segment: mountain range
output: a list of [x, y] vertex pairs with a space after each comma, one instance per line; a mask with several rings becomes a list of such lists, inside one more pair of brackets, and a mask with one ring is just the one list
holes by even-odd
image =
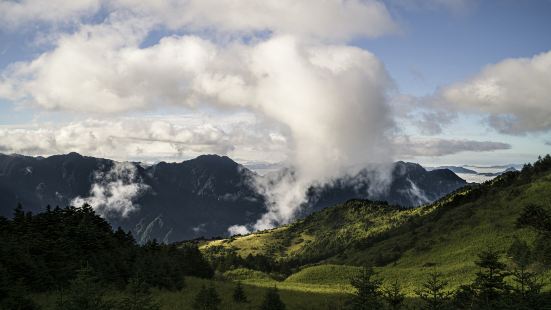
[[[138, 241], [142, 243], [152, 239], [169, 242], [202, 237], [225, 236], [229, 226], [253, 223], [266, 211], [264, 197], [256, 190], [254, 179], [263, 177], [225, 156], [203, 155], [193, 159], [177, 163], [161, 162], [151, 165], [134, 162], [118, 162], [106, 159], [83, 156], [76, 153], [46, 157], [36, 157], [0, 154], [0, 215], [11, 217], [13, 208], [20, 202], [26, 209], [35, 212], [44, 210], [46, 206], [62, 206], [87, 202], [93, 206], [113, 225], [132, 231]], [[439, 169], [428, 171], [418, 164], [397, 161], [392, 167], [391, 179], [383, 190], [374, 190], [374, 185], [368, 175], [370, 170], [364, 169], [355, 175], [335, 180], [329, 184], [312, 187], [308, 192], [308, 202], [303, 206], [300, 218], [313, 212], [353, 198], [383, 201], [408, 207], [429, 203], [467, 184], [449, 169]]]

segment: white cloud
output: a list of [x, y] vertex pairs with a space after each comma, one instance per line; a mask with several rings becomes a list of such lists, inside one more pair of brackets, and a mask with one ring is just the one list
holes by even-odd
[[374, 37], [396, 31], [397, 27], [393, 21], [384, 4], [380, 2], [371, 0], [331, 0], [327, 1], [309, 0], [265, 0], [261, 1], [253, 0], [243, 0], [239, 1], [227, 0], [149, 1], [133, 0], [117, 0], [116, 4], [153, 17], [172, 28], [205, 29], [211, 29], [225, 33], [269, 31], [279, 34], [290, 34], [321, 39], [348, 39], [360, 36]]
[[137, 174], [137, 169], [133, 164], [126, 162], [120, 163], [115, 161], [113, 166], [108, 172], [97, 171], [88, 197], [76, 197], [71, 201], [71, 205], [79, 207], [86, 203], [93, 207], [95, 211], [105, 217], [114, 216], [112, 215], [125, 217], [130, 213], [135, 211], [140, 207], [133, 202], [149, 189], [148, 185], [144, 184]]
[[18, 1], [2, 0], [0, 3], [0, 25], [15, 27], [24, 24], [29, 24], [37, 22], [43, 22], [56, 23], [61, 22], [65, 23], [70, 22], [78, 22], [83, 15], [89, 15], [97, 12], [101, 5], [100, 0], [50, 0], [46, 1], [40, 0], [22, 0]]
[[250, 115], [243, 114], [230, 117], [211, 117], [198, 115], [173, 117], [163, 116], [158, 117], [120, 118], [104, 120], [91, 119], [59, 125], [46, 125], [19, 127], [0, 127], [0, 151], [7, 153], [19, 153], [35, 155], [48, 155], [72, 152], [78, 152], [87, 155], [122, 160], [168, 161], [185, 159], [208, 153], [225, 154], [238, 158], [250, 158], [261, 161], [285, 159], [285, 150], [287, 146], [285, 142], [271, 139], [271, 135], [280, 135], [272, 129], [262, 127], [260, 121]]
[[249, 229], [247, 227], [240, 225], [233, 225], [228, 228], [228, 233], [229, 231], [230, 235], [244, 235], [250, 233]]
[[401, 137], [397, 139], [395, 144], [398, 148], [397, 153], [403, 157], [428, 156], [442, 156], [460, 153], [461, 152], [484, 152], [510, 149], [511, 145], [506, 143], [489, 141], [481, 141], [449, 139], [440, 139], [436, 138], [432, 139], [411, 139], [408, 137]]
[[488, 66], [471, 79], [445, 87], [437, 94], [437, 98], [442, 100], [449, 106], [460, 111], [479, 112], [486, 113], [489, 117], [489, 125], [501, 133], [518, 134], [547, 131], [551, 129], [551, 105], [548, 100], [551, 96], [551, 51], [528, 58], [521, 58], [507, 59], [495, 64]]
[[[295, 172], [292, 179], [279, 179], [267, 192], [269, 212], [256, 226], [263, 227], [291, 221], [304, 197], [305, 192], [313, 182], [324, 182], [370, 162], [390, 161], [392, 157], [390, 141], [395, 126], [385, 97], [393, 84], [381, 62], [370, 52], [354, 47], [326, 42], [342, 42], [358, 36], [377, 36], [396, 29], [384, 6], [378, 2], [357, 0], [301, 1], [282, 0], [256, 1], [132, 1], [120, 0], [109, 4], [111, 8], [119, 7], [103, 24], [82, 26], [77, 32], [58, 36], [54, 49], [29, 62], [18, 63], [5, 72], [0, 82], [0, 95], [16, 102], [53, 110], [66, 110], [89, 114], [109, 114], [161, 108], [171, 105], [192, 108], [207, 106], [223, 111], [245, 110], [268, 122], [265, 128], [275, 125], [278, 130], [271, 131], [267, 140], [286, 147], [283, 158], [286, 162]], [[61, 144], [63, 149], [72, 144], [89, 152], [116, 150], [120, 147], [115, 141], [123, 131], [125, 140], [165, 143], [172, 140], [183, 141], [181, 150], [189, 151], [190, 144], [200, 151], [211, 150], [218, 153], [231, 152], [235, 146], [234, 140], [212, 128], [197, 133], [186, 130], [173, 134], [169, 125], [155, 125], [146, 123], [124, 128], [124, 124], [99, 125], [88, 133], [78, 127], [79, 136], [88, 136], [87, 141], [75, 141], [56, 132], [43, 134], [50, 138], [40, 149], [54, 150]], [[204, 37], [201, 31], [194, 35], [166, 36], [153, 46], [141, 46], [150, 30], [160, 24], [175, 28], [212, 31], [229, 35], [222, 40]], [[136, 146], [134, 152], [147, 150], [135, 143], [122, 143], [123, 147]], [[17, 141], [11, 141], [12, 149], [24, 149], [24, 145], [17, 146]], [[214, 141], [203, 146], [195, 140]], [[249, 141], [250, 135], [235, 135]], [[258, 34], [250, 38], [242, 35]]]
[[133, 15], [156, 24], [174, 29], [184, 29], [190, 31], [212, 31], [224, 34], [249, 34], [266, 31], [278, 34], [292, 34], [309, 38], [336, 40], [346, 40], [356, 37], [375, 37], [396, 31], [397, 27], [383, 3], [373, 0], [329, 0], [325, 1], [309, 0], [242, 0], [238, 1], [230, 0], [83, 0], [76, 1], [60, 0], [43, 1], [37, 0], [7, 1], [0, 1], [0, 9], [3, 13], [0, 18], [0, 23], [15, 26], [26, 25], [35, 22], [64, 23], [71, 21], [77, 22], [82, 18], [97, 15], [103, 7], [106, 11]]

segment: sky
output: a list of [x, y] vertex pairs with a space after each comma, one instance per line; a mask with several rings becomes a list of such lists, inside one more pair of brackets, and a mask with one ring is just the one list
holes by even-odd
[[243, 164], [266, 166], [283, 163], [297, 168], [305, 186], [316, 180], [331, 179], [349, 168], [403, 159], [428, 165], [494, 165], [530, 162], [551, 151], [551, 1], [543, 0], [389, 0], [385, 1], [357, 0], [241, 0], [151, 0], [49, 0], [0, 0], [0, 152], [33, 155], [48, 155], [72, 152], [119, 160], [156, 161], [180, 161], [208, 153], [226, 155]]

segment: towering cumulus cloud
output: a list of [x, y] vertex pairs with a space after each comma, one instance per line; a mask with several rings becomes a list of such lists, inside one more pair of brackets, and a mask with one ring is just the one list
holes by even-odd
[[[232, 232], [266, 228], [292, 220], [310, 185], [326, 182], [374, 162], [384, 162], [393, 159], [390, 144], [394, 126], [386, 98], [393, 85], [382, 63], [370, 52], [347, 44], [350, 39], [363, 36], [376, 36], [395, 31], [396, 27], [384, 5], [376, 1], [344, 0], [316, 1], [312, 0], [294, 1], [281, 0], [259, 1], [144, 1], [120, 0], [103, 3], [113, 11], [102, 24], [80, 25], [80, 30], [69, 34], [60, 34], [55, 42], [56, 48], [41, 55], [32, 61], [11, 66], [0, 84], [0, 95], [12, 100], [46, 108], [101, 113], [122, 113], [170, 105], [194, 108], [205, 106], [225, 111], [247, 110], [268, 123], [283, 127], [281, 134], [288, 145], [286, 155], [290, 173], [257, 185], [267, 197], [268, 209], [267, 214], [247, 228], [233, 227]], [[166, 36], [154, 44], [144, 44], [151, 31], [160, 27], [186, 34]]]
[[258, 77], [254, 96], [259, 110], [270, 117], [287, 125], [290, 130], [293, 146], [289, 155], [292, 173], [279, 176], [279, 180], [269, 180], [261, 186], [269, 201], [269, 212], [253, 226], [257, 229], [271, 228], [275, 223], [284, 223], [292, 219], [299, 205], [303, 202], [306, 189], [317, 182], [323, 183], [342, 175], [357, 167], [362, 167], [369, 162], [383, 161], [390, 152], [386, 138], [392, 128], [392, 122], [385, 99], [385, 93], [391, 84], [381, 63], [371, 53], [351, 47], [325, 46], [303, 47], [290, 37], [272, 39], [255, 48], [252, 72]]

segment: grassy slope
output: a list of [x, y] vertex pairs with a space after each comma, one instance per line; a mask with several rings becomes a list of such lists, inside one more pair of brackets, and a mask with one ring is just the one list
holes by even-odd
[[[477, 254], [489, 247], [505, 252], [515, 237], [531, 241], [535, 235], [527, 229], [517, 229], [514, 224], [523, 207], [531, 202], [551, 208], [551, 173], [546, 173], [525, 184], [517, 181], [511, 185], [484, 185], [484, 193], [477, 198], [473, 189], [464, 189], [432, 205], [412, 210], [400, 211], [390, 206], [352, 202], [324, 210], [294, 224], [273, 230], [235, 238], [215, 241], [202, 245], [203, 251], [208, 251], [209, 247], [216, 246], [232, 249], [243, 256], [252, 253], [269, 255], [283, 261], [317, 257], [317, 266], [306, 267], [277, 285], [299, 291], [338, 292], [350, 292], [348, 277], [356, 271], [355, 266], [377, 262], [382, 266], [378, 270], [388, 283], [398, 279], [410, 295], [416, 289], [430, 271], [442, 272], [452, 288], [470, 281], [476, 271], [474, 263]], [[237, 277], [250, 284], [265, 286], [275, 284], [270, 278], [249, 277], [244, 273], [242, 277]]]
[[308, 217], [293, 224], [244, 236], [239, 236], [228, 239], [211, 241], [201, 245], [201, 249], [207, 252], [213, 249], [225, 248], [230, 251], [235, 251], [244, 257], [250, 254], [263, 254], [282, 261], [298, 259], [317, 261], [338, 255], [352, 244], [365, 240], [402, 225], [411, 217], [420, 216], [429, 212], [435, 208], [432, 207], [400, 210], [400, 208], [382, 203], [372, 203], [364, 201], [353, 200], [343, 204], [317, 212]]
[[[261, 286], [244, 284], [244, 290], [249, 302], [245, 304], [237, 304], [233, 302], [232, 295], [236, 284], [229, 281], [212, 281], [196, 278], [186, 278], [187, 285], [183, 290], [175, 292], [160, 290], [152, 290], [153, 298], [156, 303], [160, 305], [162, 310], [169, 310], [180, 309], [182, 310], [193, 309], [192, 305], [194, 298], [199, 291], [202, 285], [209, 286], [213, 283], [221, 299], [220, 309], [229, 310], [258, 309], [266, 292], [267, 288]], [[281, 288], [279, 290], [282, 301], [286, 304], [287, 309], [321, 309], [342, 309], [347, 301], [348, 296], [340, 294], [305, 292], [304, 291]], [[40, 294], [34, 296], [34, 300], [40, 304], [44, 310], [56, 309], [56, 294]], [[118, 292], [111, 291], [106, 300], [113, 300], [120, 299], [122, 295]]]

